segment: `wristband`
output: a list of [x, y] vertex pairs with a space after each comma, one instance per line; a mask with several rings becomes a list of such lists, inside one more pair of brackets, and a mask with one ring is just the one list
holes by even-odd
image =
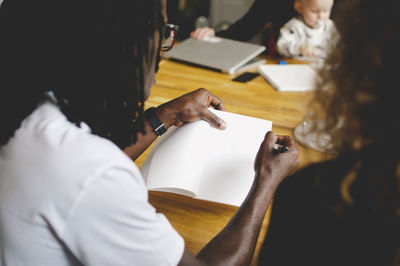
[[167, 130], [167, 129], [164, 124], [160, 121], [155, 112], [155, 107], [151, 107], [145, 111], [145, 116], [148, 121], [152, 127], [154, 132], [156, 133], [156, 135], [160, 136], [166, 132]]

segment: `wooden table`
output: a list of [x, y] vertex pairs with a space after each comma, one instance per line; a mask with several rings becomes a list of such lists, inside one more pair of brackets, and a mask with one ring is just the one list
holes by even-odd
[[[304, 115], [308, 112], [308, 104], [313, 96], [313, 92], [279, 92], [274, 89], [260, 76], [247, 83], [231, 82], [232, 76], [167, 60], [162, 60], [156, 84], [152, 89], [151, 96], [146, 103], [146, 108], [159, 105], [172, 99], [201, 87], [206, 88], [223, 100], [227, 111], [273, 121], [273, 131], [278, 134], [285, 134], [293, 136], [293, 130], [303, 119]], [[186, 246], [193, 254], [197, 254], [226, 224], [236, 211], [237, 207], [202, 201], [179, 195], [161, 192], [150, 192], [149, 198], [154, 207], [166, 216], [174, 227], [185, 239]], [[301, 166], [326, 159], [327, 155], [300, 146], [300, 154]], [[268, 227], [271, 207], [269, 208], [261, 231], [252, 265], [256, 265], [259, 251]], [[140, 168], [142, 164], [151, 147], [135, 161]], [[268, 63], [276, 63], [277, 59], [266, 58]], [[290, 59], [288, 63], [300, 63]], [[250, 71], [256, 72], [256, 68]]]

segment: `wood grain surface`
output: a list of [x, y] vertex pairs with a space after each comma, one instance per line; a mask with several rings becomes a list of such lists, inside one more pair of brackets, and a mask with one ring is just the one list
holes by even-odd
[[[223, 100], [227, 111], [273, 121], [273, 131], [278, 134], [284, 134], [293, 136], [293, 129], [302, 121], [304, 116], [308, 111], [308, 105], [313, 97], [313, 92], [279, 92], [274, 89], [260, 76], [247, 83], [242, 83], [231, 81], [234, 76], [167, 60], [163, 60], [160, 64], [156, 85], [152, 89], [151, 95], [146, 104], [146, 108], [159, 105], [198, 88], [206, 88], [218, 97]], [[149, 200], [155, 208], [166, 216], [177, 231], [183, 236], [187, 248], [195, 255], [226, 225], [237, 209], [236, 207], [198, 200], [176, 194], [160, 192], [149, 192]], [[315, 162], [321, 161], [328, 158], [328, 155], [314, 151], [299, 145], [301, 163], [299, 167]], [[257, 245], [256, 253], [253, 260], [252, 265], [257, 265], [258, 252], [267, 231], [270, 216], [271, 206], [264, 220], [263, 227]], [[144, 161], [151, 147], [135, 161], [140, 168]], [[267, 63], [277, 63], [277, 59], [267, 57]], [[295, 60], [286, 60], [290, 63], [303, 63]], [[256, 69], [251, 69], [250, 72], [256, 72]]]

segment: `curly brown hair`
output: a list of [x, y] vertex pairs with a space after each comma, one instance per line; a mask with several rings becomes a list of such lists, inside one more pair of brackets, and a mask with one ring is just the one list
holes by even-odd
[[[395, 90], [398, 86], [396, 65], [399, 61], [398, 37], [399, 31], [399, 18], [396, 12], [400, 7], [400, 2], [395, 0], [366, 1], [356, 0], [340, 2], [335, 22], [340, 36], [340, 42], [335, 46], [320, 73], [321, 78], [317, 87], [316, 99], [314, 107], [327, 121], [325, 131], [334, 134], [334, 145], [341, 152], [357, 149], [370, 144], [380, 144], [386, 154], [398, 147], [398, 139], [389, 138], [389, 134], [395, 136], [399, 133], [399, 124], [395, 122], [395, 115], [400, 113], [396, 97], [394, 97]], [[341, 120], [346, 120], [345, 126], [337, 127]]]
[[[313, 104], [315, 113], [319, 113], [326, 123], [324, 129], [320, 132], [330, 134], [338, 156], [352, 165], [351, 172], [344, 179], [352, 177], [343, 183], [347, 202], [369, 211], [369, 212], [399, 233], [400, 229], [400, 167], [399, 163], [400, 131], [400, 125], [398, 117], [400, 113], [400, 104], [396, 96], [399, 85], [398, 79], [400, 74], [396, 66], [400, 61], [400, 20], [398, 14], [400, 7], [400, 0], [350, 0], [340, 2], [335, 20], [339, 35], [339, 41], [332, 51], [324, 66], [319, 72], [321, 79], [317, 85], [316, 98]], [[400, 250], [399, 243], [395, 243], [395, 249]]]
[[276, 192], [267, 234], [260, 253], [258, 265], [400, 265], [400, 191], [399, 142], [400, 124], [397, 118], [400, 107], [396, 95], [398, 72], [395, 66], [399, 61], [399, 38], [400, 21], [398, 15], [400, 0], [344, 0], [339, 3], [334, 21], [338, 31], [338, 40], [321, 70], [313, 106], [316, 119], [326, 123], [309, 123], [317, 126], [316, 130], [323, 137], [330, 134], [337, 153], [335, 158], [306, 166], [284, 180]]

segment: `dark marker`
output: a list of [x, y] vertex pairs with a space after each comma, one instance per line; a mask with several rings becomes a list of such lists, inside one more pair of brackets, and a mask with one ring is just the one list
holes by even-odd
[[289, 147], [288, 147], [284, 145], [280, 145], [278, 148], [274, 148], [273, 151], [277, 153], [284, 153], [289, 151]]

